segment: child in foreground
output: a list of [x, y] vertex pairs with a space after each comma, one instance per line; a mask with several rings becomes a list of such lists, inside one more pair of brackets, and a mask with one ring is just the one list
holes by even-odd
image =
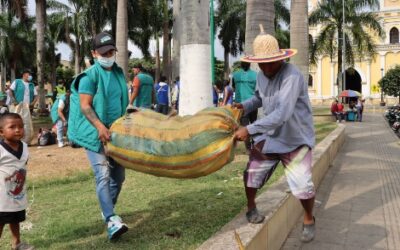
[[2, 138], [0, 141], [0, 238], [4, 227], [8, 223], [11, 232], [12, 240], [12, 249], [19, 250], [32, 250], [34, 247], [25, 243], [21, 242], [20, 235], [20, 228], [19, 224], [25, 220], [25, 216], [27, 205], [27, 198], [25, 181], [26, 179], [26, 167], [29, 155], [27, 145], [20, 140], [24, 137], [24, 126], [22, 118], [18, 114], [12, 113], [8, 113], [0, 116], [0, 135]]

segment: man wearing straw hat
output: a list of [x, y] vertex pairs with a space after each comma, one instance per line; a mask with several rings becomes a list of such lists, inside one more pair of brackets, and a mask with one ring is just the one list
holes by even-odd
[[285, 167], [285, 172], [289, 186], [293, 195], [300, 200], [305, 211], [301, 241], [308, 242], [314, 239], [315, 231], [315, 220], [312, 213], [314, 203], [315, 189], [312, 181], [311, 164], [311, 151], [315, 143], [315, 137], [310, 100], [308, 94], [308, 88], [300, 71], [293, 65], [289, 64], [284, 60], [295, 55], [297, 51], [293, 49], [280, 49], [277, 40], [272, 36], [264, 33], [261, 26], [261, 34], [257, 36], [253, 44], [254, 55], [243, 57], [242, 61], [254, 63], [258, 63], [261, 70], [257, 76], [256, 94], [250, 99], [234, 106], [244, 109], [245, 115], [262, 107], [264, 116], [248, 126], [239, 128], [234, 135], [237, 140], [245, 141], [250, 136], [253, 140], [253, 145], [250, 151], [249, 161], [244, 174], [244, 180], [248, 210], [246, 217], [250, 223], [262, 223], [265, 217], [257, 210], [255, 199], [257, 191], [267, 182], [280, 161]]

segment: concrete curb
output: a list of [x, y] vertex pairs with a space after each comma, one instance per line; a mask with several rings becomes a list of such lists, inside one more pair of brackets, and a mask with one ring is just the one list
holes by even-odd
[[[200, 246], [197, 250], [235, 250], [240, 249], [238, 241], [235, 238], [235, 230], [239, 236], [242, 243], [246, 250], [257, 250], [261, 249], [276, 250], [280, 249], [294, 225], [295, 226], [303, 212], [300, 202], [292, 195], [286, 192], [288, 188], [285, 177], [283, 177], [269, 188], [257, 198], [258, 209], [266, 216], [264, 223], [256, 225], [248, 223], [245, 217], [245, 211], [241, 212], [230, 222], [223, 227], [214, 235]], [[345, 126], [339, 123], [339, 127], [316, 146], [313, 152], [313, 181], [317, 189], [329, 167], [333, 161], [338, 151], [343, 144], [345, 139]]]

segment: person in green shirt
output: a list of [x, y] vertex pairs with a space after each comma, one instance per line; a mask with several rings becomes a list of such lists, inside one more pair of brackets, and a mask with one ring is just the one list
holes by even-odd
[[[246, 62], [241, 62], [241, 70], [234, 72], [232, 79], [232, 83], [235, 90], [235, 103], [241, 103], [252, 98], [254, 96], [255, 92], [257, 77], [257, 73], [250, 69], [250, 63]], [[243, 116], [240, 121], [242, 126], [246, 126], [251, 124], [257, 120], [258, 110], [255, 110]], [[246, 139], [245, 143], [248, 150], [250, 149], [250, 141]]]
[[125, 77], [123, 71], [115, 62], [115, 54], [116, 50], [114, 38], [109, 34], [104, 32], [99, 34], [94, 38], [92, 54], [95, 59], [95, 64], [79, 75], [76, 78], [71, 85], [70, 110], [68, 136], [69, 140], [85, 148], [90, 163], [94, 172], [96, 181], [96, 191], [104, 220], [107, 225], [108, 239], [113, 240], [119, 237], [128, 230], [127, 226], [115, 212], [114, 209], [125, 178], [125, 169], [105, 153], [105, 146], [111, 139], [111, 134], [109, 129], [113, 122], [122, 116], [125, 112], [128, 102], [128, 92]]
[[148, 73], [143, 72], [143, 68], [141, 64], [139, 64], [133, 67], [133, 72], [135, 76], [133, 82], [133, 86], [132, 84], [133, 90], [130, 95], [129, 102], [129, 108], [132, 108], [134, 106], [140, 108], [146, 108], [148, 109], [152, 107], [153, 101], [154, 80]]

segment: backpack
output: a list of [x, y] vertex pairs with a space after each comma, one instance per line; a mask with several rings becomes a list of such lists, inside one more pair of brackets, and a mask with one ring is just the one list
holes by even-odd
[[44, 146], [51, 145], [56, 143], [56, 135], [48, 129], [42, 128], [39, 129], [38, 140], [38, 145], [40, 146]]

